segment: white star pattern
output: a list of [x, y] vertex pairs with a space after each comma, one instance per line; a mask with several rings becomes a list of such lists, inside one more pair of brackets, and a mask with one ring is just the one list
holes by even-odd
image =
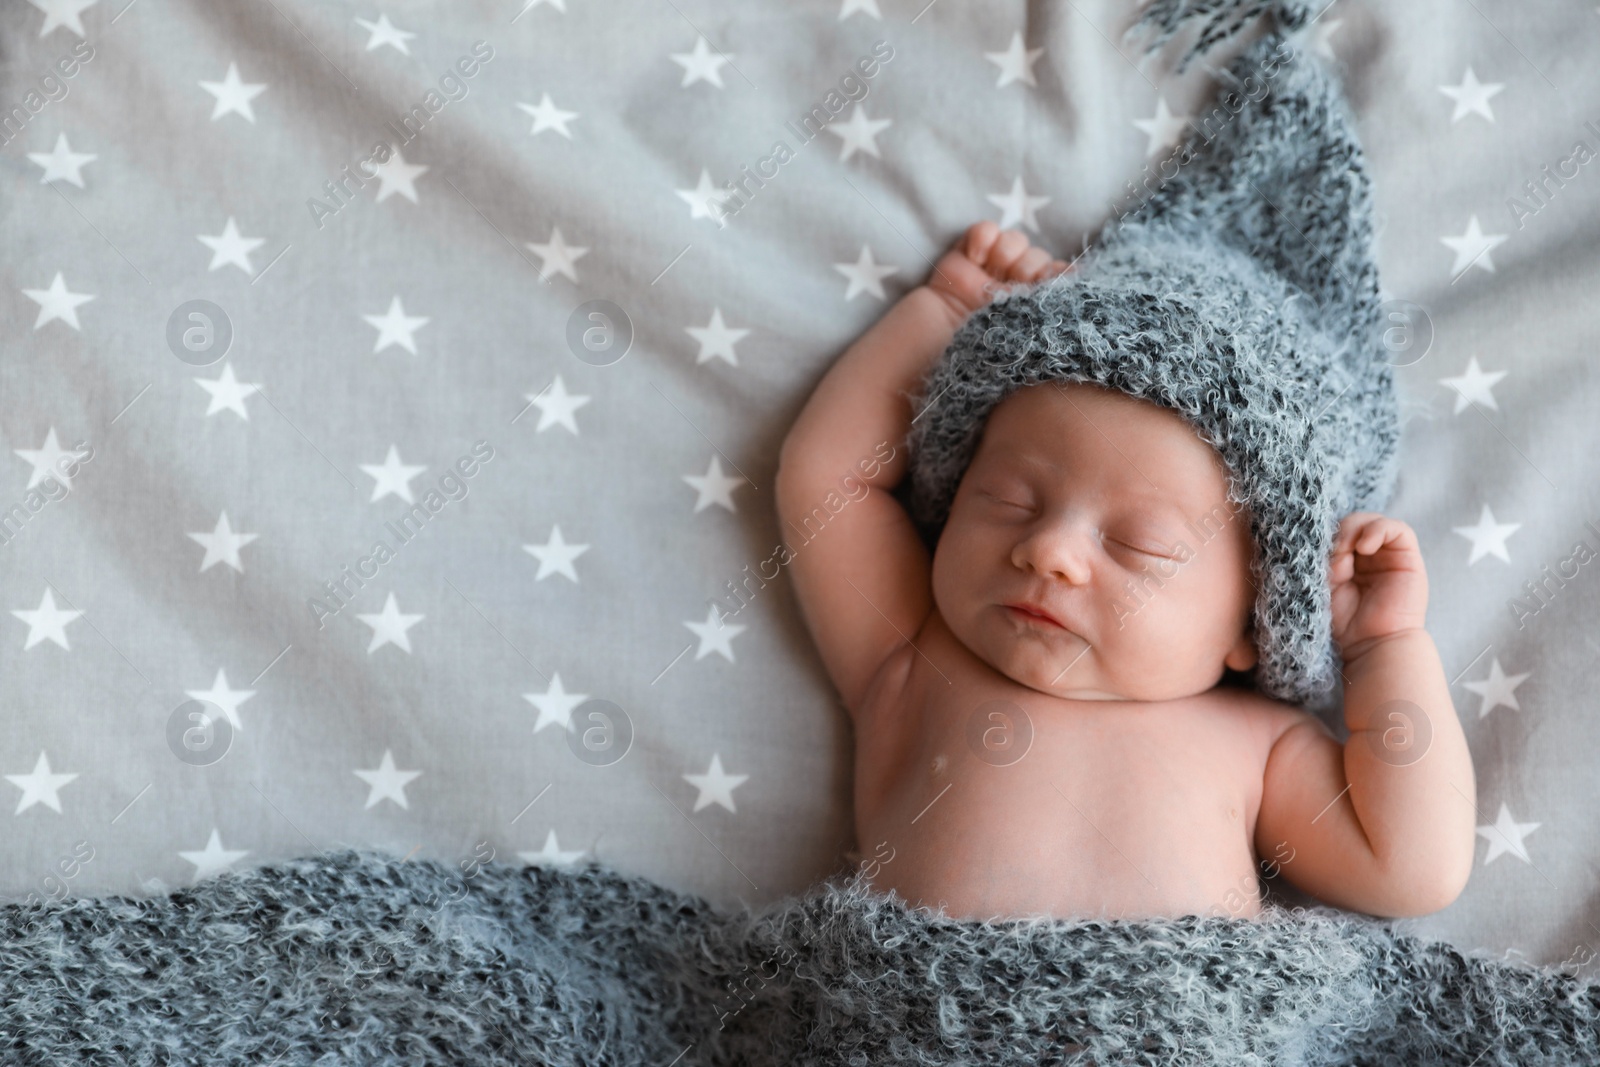
[[220, 514], [216, 527], [210, 532], [188, 532], [187, 536], [206, 549], [199, 570], [204, 572], [218, 563], [223, 563], [239, 573], [244, 572], [239, 550], [257, 539], [257, 533], [234, 533], [225, 511]]
[[85, 37], [86, 33], [80, 17], [81, 12], [93, 6], [98, 0], [28, 0], [34, 7], [44, 13], [45, 17], [39, 36], [44, 37], [57, 28], [66, 28], [81, 38]]
[[265, 243], [265, 238], [247, 238], [242, 236], [233, 217], [229, 216], [220, 235], [198, 235], [197, 239], [211, 249], [213, 253], [208, 269], [213, 271], [230, 264], [239, 267], [247, 276], [254, 273], [248, 254]]
[[512, 19], [513, 22], [523, 14], [542, 3], [548, 3], [556, 10], [564, 14], [566, 10], [565, 5], [565, 0], [528, 0], [519, 12], [517, 16]]
[[584, 850], [570, 851], [562, 851], [559, 846], [556, 833], [553, 829], [548, 832], [546, 840], [541, 850], [535, 851], [519, 851], [518, 856], [528, 863], [564, 867], [569, 866], [585, 854]]
[[684, 73], [679, 87], [687, 87], [704, 80], [718, 88], [725, 88], [720, 73], [721, 66], [731, 61], [731, 54], [714, 53], [704, 36], [697, 38], [693, 51], [689, 53], [671, 53], [670, 58], [684, 68]]
[[682, 479], [697, 491], [694, 514], [715, 503], [736, 514], [737, 508], [732, 498], [732, 491], [746, 483], [742, 476], [729, 476], [724, 474], [719, 455], [711, 456], [705, 476], [684, 475]]
[[544, 545], [526, 544], [522, 546], [526, 552], [538, 559], [539, 565], [536, 579], [541, 581], [552, 574], [561, 574], [575, 583], [580, 582], [573, 562], [591, 547], [587, 544], [569, 544], [564, 541], [558, 524], [552, 526], [551, 534]]
[[1464, 683], [1465, 687], [1481, 697], [1479, 713], [1480, 719], [1487, 716], [1495, 708], [1503, 705], [1517, 711], [1521, 710], [1515, 694], [1516, 688], [1529, 677], [1530, 673], [1524, 673], [1508, 676], [1504, 674], [1500, 663], [1497, 657], [1492, 660], [1489, 676], [1484, 680]]
[[213, 828], [204, 850], [179, 851], [180, 857], [195, 866], [194, 881], [198, 881], [224, 870], [248, 854], [248, 850], [227, 850], [223, 848], [218, 830]]
[[539, 715], [532, 732], [536, 734], [547, 726], [556, 725], [567, 731], [571, 730], [571, 713], [591, 697], [587, 693], [569, 693], [564, 690], [559, 673], [555, 672], [551, 677], [549, 686], [544, 694], [524, 693], [523, 698], [538, 709]]
[[399, 345], [413, 355], [418, 354], [414, 337], [415, 331], [431, 321], [429, 317], [406, 315], [400, 298], [397, 294], [392, 299], [389, 309], [382, 315], [362, 315], [363, 320], [378, 329], [379, 333], [372, 351], [377, 354], [390, 345]]
[[357, 613], [357, 619], [374, 631], [367, 650], [369, 655], [386, 645], [392, 644], [410, 655], [412, 650], [408, 635], [408, 630], [426, 617], [422, 614], [406, 614], [399, 611], [395, 593], [389, 592], [383, 608], [379, 613]]
[[544, 282], [556, 272], [575, 282], [579, 281], [575, 268], [575, 262], [589, 251], [588, 246], [571, 246], [565, 242], [559, 226], [553, 226], [549, 240], [544, 243], [528, 242], [526, 246], [542, 260], [539, 277]]
[[559, 373], [539, 394], [525, 394], [525, 400], [540, 409], [540, 416], [535, 432], [542, 432], [555, 425], [560, 425], [576, 436], [580, 433], [575, 418], [575, 412], [591, 401], [589, 395], [569, 394]]
[[43, 804], [59, 814], [62, 810], [58, 794], [60, 788], [78, 777], [77, 773], [53, 773], [46, 753], [42, 750], [33, 769], [29, 774], [6, 774], [6, 779], [23, 790], [14, 814], [19, 814], [37, 804]]
[[1149, 119], [1132, 120], [1135, 127], [1146, 134], [1148, 139], [1146, 152], [1147, 158], [1152, 157], [1174, 144], [1189, 124], [1189, 116], [1174, 116], [1170, 111], [1164, 97], [1158, 96], [1157, 108], [1154, 116]]
[[372, 51], [381, 46], [387, 45], [406, 55], [411, 55], [406, 41], [418, 36], [414, 33], [400, 30], [391, 23], [386, 14], [380, 13], [376, 22], [357, 17], [354, 22], [371, 32], [365, 50]]
[[407, 784], [421, 775], [422, 771], [411, 771], [399, 770], [394, 762], [391, 750], [385, 748], [379, 768], [369, 770], [357, 769], [352, 772], [370, 786], [364, 809], [370, 809], [383, 800], [392, 801], [403, 809], [410, 809], [404, 790]]
[[388, 161], [381, 163], [374, 162], [372, 166], [380, 184], [376, 194], [376, 202], [380, 203], [397, 193], [414, 204], [418, 202], [415, 180], [431, 168], [426, 165], [408, 164], [397, 148], [392, 153]]
[[1048, 197], [1032, 197], [1027, 194], [1021, 176], [1014, 178], [1012, 189], [1006, 194], [988, 194], [987, 199], [993, 204], [1002, 208], [1003, 213], [998, 225], [1002, 231], [1019, 223], [1038, 232], [1039, 228], [1035, 213], [1036, 209], [1050, 202]]
[[880, 300], [887, 300], [881, 279], [898, 272], [899, 268], [892, 266], [880, 266], [876, 262], [869, 246], [863, 244], [858, 259], [855, 263], [833, 263], [834, 269], [844, 275], [849, 281], [844, 299], [849, 302], [862, 292], [867, 292]]
[[[752, 9], [661, 8], [647, 21], [583, 0], [434, 7], [380, 0], [207, 19], [211, 5], [31, 0], [12, 9], [16, 115], [7, 132], [17, 204], [0, 432], [12, 443], [0, 505], [0, 550], [14, 622], [0, 624], [13, 733], [0, 758], [22, 858], [62, 856], [89, 815], [115, 820], [90, 881], [167, 887], [249, 865], [296, 836], [272, 804], [312, 836], [449, 856], [483, 813], [530, 823], [491, 838], [510, 862], [565, 868], [600, 852], [645, 864], [689, 850], [697, 891], [735, 896], [752, 888], [696, 834], [697, 825], [754, 877], [763, 851], [732, 829], [795, 808], [803, 777], [771, 775], [815, 730], [804, 720], [756, 737], [740, 715], [786, 666], [794, 602], [735, 586], [778, 562], [770, 495], [776, 444], [826, 364], [909, 289], [973, 219], [1075, 252], [1110, 202], [1072, 200], [1203, 137], [1220, 69], [1173, 70], [1195, 27], [1145, 63], [1107, 23], [1032, 5], [972, 20], [929, 0], [819, 0], [801, 28]], [[1600, 603], [1574, 564], [1599, 558], [1600, 516], [1583, 526], [1594, 337], [1583, 316], [1600, 277], [1584, 259], [1596, 119], [1544, 102], [1540, 70], [1577, 101], [1590, 68], [1560, 50], [1600, 29], [1592, 0], [1543, 34], [1496, 29], [1469, 9], [1453, 32], [1385, 10], [1317, 14], [1294, 41], [1381, 148], [1368, 169], [1395, 183], [1376, 218], [1391, 301], [1428, 303], [1435, 363], [1395, 371], [1412, 455], [1404, 474], [1423, 547], [1436, 554], [1434, 630], [1480, 775], [1474, 863], [1531, 859], [1533, 833], [1551, 880], [1506, 862], [1456, 908], [1501, 949], [1551, 953], [1535, 911], [1573, 918], [1572, 861], [1600, 856], [1580, 831], [1600, 794], [1566, 772], [1600, 734], [1586, 719], [1586, 663], [1600, 656]], [[200, 706], [237, 734], [231, 760], [179, 776], [247, 787], [212, 799], [176, 785], [163, 731]], [[643, 754], [601, 773], [567, 762], [604, 696], [628, 706]], [[601, 299], [625, 307], [631, 326], [602, 354], [593, 329], [576, 308]], [[1248, 220], [1277, 227], [1298, 191], [1257, 177]], [[1108, 108], [1082, 98], [1083, 76], [1108, 69], [1126, 92]], [[954, 191], [941, 176], [956, 141], [974, 166]], [[799, 860], [831, 860], [831, 832], [793, 843]], [[223, 305], [205, 350], [188, 304]], [[581, 59], [624, 59], [593, 94]], [[426, 538], [396, 529], [449, 496]], [[1040, 165], [1051, 136], [1084, 152]], [[593, 692], [568, 692], [556, 664]]]
[[407, 465], [402, 462], [395, 444], [391, 444], [382, 464], [360, 464], [361, 470], [376, 480], [370, 502], [376, 502], [388, 495], [395, 495], [408, 504], [415, 504], [409, 482], [428, 468], [422, 465]]
[[1488, 100], [1503, 90], [1505, 83], [1480, 83], [1470, 65], [1464, 73], [1461, 83], [1457, 86], [1438, 86], [1439, 91], [1456, 102], [1451, 118], [1452, 123], [1458, 122], [1468, 114], [1477, 113], [1492, 124], [1495, 120]]
[[85, 188], [81, 168], [98, 158], [98, 154], [72, 153], [66, 133], [60, 133], [52, 151], [48, 153], [29, 153], [28, 158], [43, 168], [44, 172], [40, 180], [41, 184], [57, 180], [68, 182], [80, 188]]
[[722, 207], [730, 194], [715, 187], [707, 170], [702, 168], [697, 185], [694, 189], [676, 189], [674, 193], [690, 205], [691, 219], [710, 218], [722, 224], [721, 213], [712, 206]]
[[35, 331], [51, 321], [59, 320], [75, 330], [81, 330], [76, 308], [96, 298], [92, 295], [71, 292], [67, 287], [62, 272], [57, 271], [49, 289], [21, 289], [22, 294], [40, 305], [34, 325]]
[[686, 331], [700, 344], [696, 365], [705, 363], [714, 358], [719, 358], [731, 365], [737, 365], [737, 357], [733, 346], [751, 332], [748, 328], [730, 328], [725, 324], [719, 307], [714, 307], [710, 321], [706, 327], [687, 327]]
[[983, 53], [986, 59], [1000, 68], [995, 88], [1002, 88], [1014, 82], [1020, 82], [1029, 86], [1037, 86], [1032, 68], [1038, 57], [1044, 53], [1044, 48], [1026, 49], [1021, 31], [1014, 31], [1008, 48], [1002, 51]]
[[686, 620], [682, 623], [700, 639], [695, 657], [696, 662], [714, 651], [730, 662], [736, 662], [731, 645], [732, 639], [748, 628], [744, 625], [729, 623], [723, 619], [717, 605], [710, 604], [705, 622]]
[[1502, 801], [1496, 821], [1493, 825], [1478, 826], [1476, 833], [1488, 841], [1488, 848], [1482, 865], [1486, 866], [1503, 854], [1511, 854], [1531, 866], [1531, 860], [1526, 850], [1524, 838], [1539, 827], [1541, 823], [1518, 823], [1512, 817], [1506, 804]]
[[242, 730], [243, 724], [238, 712], [238, 706], [255, 695], [256, 690], [234, 690], [230, 686], [224, 669], [219, 667], [212, 686], [209, 690], [186, 690], [186, 695], [192, 699], [208, 702], [221, 710], [235, 729]]
[[40, 449], [14, 449], [15, 454], [27, 461], [33, 467], [26, 489], [32, 489], [47, 478], [52, 478], [67, 488], [71, 489], [72, 465], [86, 453], [61, 448], [53, 425], [47, 432], [46, 438]]
[[882, 158], [874, 138], [877, 134], [891, 125], [893, 120], [883, 119], [874, 120], [869, 118], [864, 104], [858, 103], [853, 109], [850, 117], [846, 122], [829, 124], [825, 129], [842, 139], [840, 161], [846, 161], [859, 150], [877, 158]]
[[1491, 388], [1507, 375], [1504, 371], [1484, 372], [1479, 365], [1477, 358], [1473, 356], [1469, 360], [1468, 366], [1463, 375], [1438, 379], [1442, 384], [1446, 384], [1456, 391], [1454, 414], [1460, 414], [1473, 402], [1479, 403], [1492, 410], [1499, 410]]
[[1505, 543], [1507, 538], [1520, 527], [1521, 523], [1503, 524], [1497, 523], [1489, 506], [1484, 504], [1478, 522], [1475, 526], [1453, 526], [1454, 532], [1473, 542], [1468, 561], [1469, 566], [1475, 563], [1486, 555], [1494, 555], [1506, 562], [1511, 562]]
[[545, 130], [552, 130], [569, 139], [573, 137], [567, 126], [568, 122], [579, 117], [579, 113], [560, 109], [553, 102], [549, 93], [545, 91], [539, 104], [535, 105], [519, 102], [516, 106], [533, 118], [530, 134], [535, 136]]
[[239, 114], [253, 124], [255, 119], [251, 101], [268, 88], [265, 83], [242, 83], [236, 63], [231, 60], [226, 74], [222, 82], [200, 81], [199, 86], [216, 98], [210, 120], [215, 121], [230, 113]]
[[259, 391], [259, 384], [238, 382], [230, 363], [225, 363], [218, 379], [193, 378], [194, 382], [210, 395], [206, 416], [214, 415], [226, 409], [234, 412], [247, 422], [250, 418], [244, 400]]
[[882, 16], [877, 4], [877, 0], [842, 0], [838, 21], [842, 21], [857, 12], [863, 13], [881, 21]]
[[1506, 235], [1482, 233], [1477, 215], [1473, 214], [1464, 233], [1458, 237], [1441, 237], [1440, 241], [1456, 254], [1450, 273], [1457, 276], [1474, 265], [1493, 274], [1495, 269], [1490, 252], [1506, 240]]
[[731, 775], [724, 772], [719, 753], [714, 753], [706, 773], [682, 775], [699, 791], [692, 811], [697, 812], [714, 803], [736, 813], [732, 790], [749, 779], [745, 774]]
[[37, 609], [16, 609], [10, 613], [29, 627], [23, 648], [27, 651], [46, 639], [64, 649], [71, 649], [64, 628], [83, 614], [80, 610], [59, 609], [55, 602], [53, 590], [46, 586]]

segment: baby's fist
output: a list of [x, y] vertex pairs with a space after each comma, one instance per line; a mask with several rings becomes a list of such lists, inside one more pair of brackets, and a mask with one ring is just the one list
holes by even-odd
[[1414, 532], [1406, 523], [1371, 512], [1354, 512], [1341, 521], [1332, 546], [1330, 576], [1334, 638], [1346, 663], [1353, 661], [1381, 640], [1405, 631], [1424, 629], [1428, 589], [1424, 565]]
[[987, 305], [999, 289], [1015, 285], [1034, 284], [1069, 269], [1069, 264], [1030, 244], [1027, 236], [1016, 230], [1001, 230], [992, 220], [973, 224], [942, 258], [927, 283], [928, 287], [942, 296], [950, 307], [953, 321], [957, 326], [971, 314]]

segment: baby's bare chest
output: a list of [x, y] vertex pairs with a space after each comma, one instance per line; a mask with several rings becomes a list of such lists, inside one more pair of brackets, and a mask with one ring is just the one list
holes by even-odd
[[883, 693], [857, 716], [856, 807], [859, 850], [873, 860], [873, 884], [930, 905], [942, 902], [955, 914], [1128, 915], [1219, 911], [1248, 915], [1258, 911], [1253, 834], [1266, 755], [1260, 731], [1216, 693], [1164, 704], [1063, 700], [1016, 685], [989, 672], [967, 671], [947, 659], [942, 673], [912, 670], [899, 693]]

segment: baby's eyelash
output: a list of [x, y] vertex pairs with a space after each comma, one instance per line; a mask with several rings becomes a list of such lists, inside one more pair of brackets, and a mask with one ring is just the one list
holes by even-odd
[[1166, 559], [1174, 559], [1175, 557], [1164, 552], [1160, 552], [1128, 543], [1118, 541], [1132, 551], [1157, 558]]
[[[1122, 546], [1135, 553], [1159, 559], [1174, 560], [1178, 559], [1167, 550], [1158, 551], [1150, 547], [1138, 545], [1118, 539], [1106, 538], [1114, 543]], [[978, 495], [999, 505], [1025, 511], [1033, 511], [1032, 505], [1010, 500], [988, 489], [979, 489]]]
[[1014, 501], [1005, 499], [991, 492], [985, 490], [981, 492], [981, 495], [999, 504], [1012, 507], [1020, 508], [1025, 510], [1029, 509], [1029, 505], [1018, 503]]

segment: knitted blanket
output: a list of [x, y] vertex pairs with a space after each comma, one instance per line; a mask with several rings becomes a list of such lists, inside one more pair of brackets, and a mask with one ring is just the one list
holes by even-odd
[[889, 1065], [979, 1064], [1472, 1065], [1600, 1064], [1600, 986], [1560, 971], [1479, 957], [1329, 909], [1271, 909], [1259, 919], [1200, 917], [1153, 921], [957, 921], [912, 908], [840, 874], [762, 911], [720, 911], [703, 900], [590, 861], [571, 868], [405, 860], [371, 849], [349, 849], [219, 875], [161, 897], [71, 899], [0, 906], [0, 1057], [6, 1064], [418, 1064]]

